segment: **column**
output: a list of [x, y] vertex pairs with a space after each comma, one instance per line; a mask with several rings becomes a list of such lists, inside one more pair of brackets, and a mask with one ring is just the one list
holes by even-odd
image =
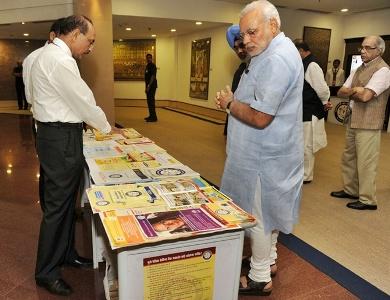
[[79, 64], [81, 75], [93, 92], [97, 103], [105, 112], [109, 122], [113, 125], [115, 122], [114, 83], [113, 66], [113, 57], [112, 52], [113, 44], [112, 21], [112, 5], [111, 0], [78, 0], [74, 2], [74, 13], [84, 15], [91, 19], [94, 25], [96, 32], [96, 39], [93, 51], [88, 55], [83, 56]]

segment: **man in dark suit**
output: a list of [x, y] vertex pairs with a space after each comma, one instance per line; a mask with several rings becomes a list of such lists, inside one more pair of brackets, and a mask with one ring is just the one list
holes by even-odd
[[[234, 93], [237, 88], [241, 78], [242, 73], [244, 72], [247, 67], [249, 57], [246, 50], [241, 38], [240, 37], [240, 30], [238, 25], [231, 25], [228, 29], [226, 34], [226, 38], [230, 47], [234, 50], [238, 57], [241, 61], [241, 63], [237, 69], [234, 74], [232, 83], [231, 90]], [[229, 115], [226, 116], [226, 121], [224, 129], [224, 134], [226, 137], [227, 133], [228, 119]]]
[[146, 56], [147, 64], [145, 70], [145, 92], [147, 97], [147, 101], [149, 112], [149, 116], [145, 118], [146, 123], [147, 122], [155, 122], [157, 121], [157, 117], [155, 109], [155, 95], [157, 87], [157, 81], [156, 77], [157, 69], [155, 64], [153, 63], [151, 54], [147, 54]]

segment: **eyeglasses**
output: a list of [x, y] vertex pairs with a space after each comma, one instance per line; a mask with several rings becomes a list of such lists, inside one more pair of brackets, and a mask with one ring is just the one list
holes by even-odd
[[367, 52], [371, 50], [373, 50], [377, 49], [377, 47], [363, 46], [361, 47], [359, 47], [358, 50], [360, 53], [363, 49], [364, 50]]
[[82, 33], [82, 34], [87, 40], [89, 44], [89, 48], [87, 49], [91, 50], [93, 49], [95, 41], [94, 39], [89, 39], [86, 35]]
[[257, 29], [249, 29], [245, 32], [240, 32], [240, 37], [243, 41], [245, 37], [247, 35], [248, 35], [250, 39], [251, 38], [255, 37], [259, 29], [260, 28], [255, 28]]

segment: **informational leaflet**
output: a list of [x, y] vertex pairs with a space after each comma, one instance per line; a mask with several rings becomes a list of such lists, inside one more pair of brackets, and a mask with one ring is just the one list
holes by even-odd
[[144, 258], [143, 262], [144, 270], [144, 299], [147, 300], [213, 300], [214, 277], [216, 254], [216, 247], [205, 248], [188, 251], [172, 253], [167, 255]]
[[128, 139], [131, 139], [140, 138], [143, 136], [140, 133], [133, 128], [123, 128], [122, 131], [122, 135]]
[[189, 209], [184, 209], [176, 211], [163, 211], [154, 213], [138, 215], [135, 216], [145, 236], [149, 238], [162, 237], [171, 237], [178, 234], [185, 233], [195, 233], [205, 231], [215, 231], [223, 228], [222, 224], [213, 219], [200, 208], [193, 208]]
[[100, 213], [99, 215], [101, 219], [111, 245], [112, 249], [133, 245], [142, 244], [145, 240], [141, 232], [138, 228], [138, 226], [134, 216], [130, 211], [122, 210], [114, 210]]
[[84, 143], [83, 148], [83, 150], [85, 158], [93, 158], [112, 157], [116, 157], [126, 155], [126, 154], [117, 144], [107, 143], [101, 144], [103, 143]]
[[118, 209], [129, 209], [145, 207], [165, 207], [166, 203], [159, 195], [152, 186], [141, 186], [133, 184], [129, 184], [125, 185], [109, 186], [104, 186], [97, 188], [87, 189], [87, 195], [90, 202], [93, 213], [97, 213], [107, 211]]
[[124, 139], [120, 139], [116, 140], [117, 143], [121, 145], [127, 145], [138, 144], [153, 143], [153, 141], [148, 138], [144, 137], [137, 137], [139, 138]]

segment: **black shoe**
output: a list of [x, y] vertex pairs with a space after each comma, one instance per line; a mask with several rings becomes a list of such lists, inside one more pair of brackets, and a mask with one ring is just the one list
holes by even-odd
[[267, 296], [271, 295], [272, 289], [272, 288], [265, 289], [265, 286], [270, 282], [256, 282], [252, 280], [248, 277], [246, 277], [247, 279], [247, 287], [243, 287], [240, 281], [239, 292], [239, 294], [244, 295]]
[[144, 119], [146, 122], [149, 118], [150, 120], [150, 115], [149, 117], [145, 117]]
[[307, 180], [302, 182], [304, 183], [302, 184], [309, 184], [313, 181], [311, 180]]
[[44, 288], [50, 292], [50, 293], [63, 296], [69, 296], [73, 291], [71, 287], [62, 279], [61, 278], [53, 281], [36, 280], [36, 284], [39, 286]]
[[330, 194], [332, 197], [341, 198], [358, 199], [360, 198], [357, 196], [353, 196], [347, 193], [343, 190], [340, 191], [335, 191], [330, 193]]
[[93, 266], [93, 260], [88, 258], [83, 258], [85, 257], [78, 256], [77, 258], [72, 261], [66, 263], [67, 265], [78, 268], [92, 268]]
[[146, 118], [146, 122], [157, 122], [157, 118], [148, 118], [147, 120]]
[[359, 201], [353, 201], [355, 202], [351, 202], [346, 205], [348, 208], [360, 210], [377, 210], [377, 205], [368, 205], [363, 203]]

